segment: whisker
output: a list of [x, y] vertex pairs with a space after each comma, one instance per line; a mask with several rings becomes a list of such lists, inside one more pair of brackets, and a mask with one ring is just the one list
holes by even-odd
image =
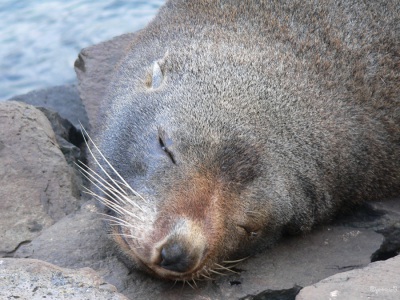
[[207, 274], [207, 275], [211, 277], [212, 276], [209, 271], [209, 269], [203, 269]]
[[110, 215], [102, 213], [97, 213], [100, 215], [104, 217], [104, 219], [110, 222], [119, 222], [118, 225], [123, 226], [129, 228], [137, 229], [138, 228], [134, 226], [128, 222], [115, 216]]
[[[107, 181], [99, 174], [95, 172], [95, 171], [85, 164], [83, 162], [79, 161], [78, 167], [80, 168], [81, 172], [85, 172], [84, 173], [92, 178], [102, 186], [107, 189], [110, 190], [114, 191], [122, 196], [127, 196], [127, 194], [126, 193], [122, 194], [118, 189], [115, 189], [119, 187], [119, 186], [115, 186], [111, 184]], [[82, 165], [88, 169], [90, 171], [85, 170], [82, 166]], [[118, 185], [118, 181], [117, 184]]]
[[[138, 239], [136, 236], [124, 234], [115, 233], [111, 233], [108, 235], [113, 236], [118, 236], [127, 237], [131, 238], [135, 240], [139, 240]], [[141, 248], [143, 247], [141, 247], [134, 247], [138, 249]]]
[[188, 280], [185, 280], [186, 283], [193, 289], [195, 289], [190, 283]]
[[106, 186], [110, 187], [114, 188], [115, 187], [106, 180], [99, 174], [93, 169], [91, 168], [86, 164], [79, 160], [78, 159], [78, 163], [76, 163], [76, 164], [80, 170], [82, 172], [94, 179], [103, 185], [108, 185]]
[[266, 214], [262, 212], [258, 211], [246, 211], [246, 214], [252, 215], [265, 216], [266, 216]]
[[222, 263], [227, 264], [233, 264], [241, 262], [249, 258], [251, 256], [247, 256], [247, 257], [241, 259], [235, 260], [227, 260], [222, 262]]
[[117, 213], [119, 213], [117, 210], [118, 206], [119, 207], [116, 203], [105, 198], [99, 195], [85, 187], [83, 188], [86, 189], [82, 192], [89, 195], [93, 197], [97, 200]]
[[95, 197], [101, 202], [112, 210], [116, 213], [120, 215], [128, 215], [139, 220], [139, 221], [144, 222], [144, 220], [140, 217], [136, 215], [132, 212], [126, 209], [115, 202], [111, 201], [108, 199], [104, 197], [102, 197], [93, 192], [85, 187], [85, 191], [84, 192]]
[[[112, 193], [112, 190], [107, 188], [106, 186], [102, 187], [91, 179], [89, 175], [88, 177], [85, 173], [82, 172], [81, 174], [91, 183], [101, 191], [108, 196], [115, 202], [122, 202], [118, 200], [120, 199], [114, 192], [112, 196], [111, 194], [106, 191], [111, 191]], [[86, 191], [89, 191], [93, 193], [93, 196], [101, 197], [86, 187], [84, 187]]]
[[223, 266], [216, 263], [214, 264], [219, 267], [214, 269], [218, 269], [216, 270], [221, 269], [229, 271], [236, 274], [240, 274], [239, 273], [235, 271], [230, 269], [231, 268], [225, 267]]
[[128, 215], [130, 215], [134, 216], [131, 212], [127, 211], [120, 205], [118, 204], [116, 199], [113, 198], [103, 190], [96, 185], [94, 182], [91, 183], [97, 187], [115, 201], [112, 201], [99, 195], [85, 187], [84, 188], [84, 193], [88, 194], [94, 197], [106, 206], [108, 207], [118, 214], [123, 215], [125, 215], [125, 210]]
[[211, 277], [204, 275], [206, 274], [200, 273], [199, 275], [207, 279], [212, 280], [212, 278]]
[[114, 226], [118, 226], [123, 227], [129, 229], [135, 229], [137, 230], [138, 228], [133, 226], [129, 224], [130, 225], [125, 224], [122, 222], [115, 221], [109, 220], [109, 225]]
[[198, 289], [198, 286], [195, 279], [193, 277], [192, 279], [193, 283], [196, 289]]
[[173, 285], [172, 285], [171, 289], [175, 287], [178, 281], [179, 280], [175, 280]]
[[[118, 186], [115, 182], [114, 180], [103, 167], [98, 160], [94, 154], [90, 146], [89, 147], [88, 138], [100, 155], [111, 168], [112, 170], [113, 168], [109, 162], [104, 156], [102, 153], [91, 138], [86, 130], [83, 126], [81, 126], [84, 133], [82, 136], [83, 136], [85, 143], [87, 146], [87, 148], [92, 157], [100, 168], [109, 179], [117, 186]], [[120, 188], [122, 193], [126, 193], [124, 190]], [[87, 135], [87, 139], [86, 137]]]
[[226, 267], [231, 269], [234, 268], [240, 264], [240, 262], [238, 263], [227, 266]]
[[[97, 146], [89, 135], [85, 128], [84, 128], [81, 123], [82, 130], [83, 130], [85, 134], [83, 134], [84, 140], [91, 155], [98, 165], [111, 181], [115, 183], [115, 180], [106, 172], [97, 159], [90, 148], [86, 138], [85, 135], [86, 134], [89, 140], [93, 145], [100, 155], [108, 165], [120, 179], [125, 185], [128, 189], [130, 189], [133, 194], [138, 196], [139, 197], [144, 201], [147, 203], [147, 200], [146, 200], [137, 192], [130, 187], [130, 186], [114, 167], [111, 164], [103, 154]], [[125, 191], [124, 191], [120, 188], [123, 193], [125, 193]]]
[[118, 236], [127, 237], [135, 239], [136, 239], [138, 238], [132, 235], [121, 233], [109, 233], [110, 236]]
[[[82, 175], [98, 188], [104, 193], [106, 194], [116, 202], [128, 203], [131, 204], [137, 208], [144, 212], [142, 208], [135, 202], [130, 199], [130, 198], [123, 194], [118, 190], [115, 189], [115, 187], [106, 181], [98, 174], [88, 167], [89, 169], [92, 173], [86, 171], [83, 167], [78, 165], [81, 171]], [[99, 185], [95, 184], [90, 178], [91, 178], [96, 181]], [[108, 193], [105, 191], [109, 191], [112, 195], [112, 196]], [[87, 167], [83, 162], [82, 164]], [[102, 188], [99, 187], [100, 184]]]
[[212, 269], [209, 269], [210, 272], [220, 275], [225, 276], [227, 275], [225, 273], [221, 273]]

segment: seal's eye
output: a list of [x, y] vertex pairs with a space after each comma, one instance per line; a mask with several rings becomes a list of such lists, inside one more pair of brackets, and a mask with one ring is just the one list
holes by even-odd
[[168, 145], [172, 145], [172, 141], [168, 138], [163, 130], [159, 129], [159, 134], [158, 138], [159, 144], [161, 148], [168, 156], [171, 159], [172, 163], [176, 164], [176, 161], [174, 156], [172, 152], [168, 147]]
[[245, 231], [247, 235], [251, 238], [256, 238], [259, 234], [259, 230], [255, 228], [252, 228], [248, 226], [242, 225], [238, 225], [238, 227]]

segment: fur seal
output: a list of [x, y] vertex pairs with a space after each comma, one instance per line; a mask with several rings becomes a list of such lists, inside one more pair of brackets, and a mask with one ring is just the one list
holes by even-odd
[[314, 225], [328, 220], [343, 207], [363, 201], [400, 195], [400, 8], [397, 0], [382, 1], [334, 0], [311, 1], [171, 0], [166, 3], [148, 26], [136, 34], [126, 57], [120, 62], [101, 107], [105, 115], [92, 147], [94, 171], [87, 174], [97, 189], [97, 195], [106, 205], [114, 238], [126, 260], [158, 277], [175, 280], [195, 280], [228, 270], [238, 260], [270, 246], [284, 233], [308, 232]]

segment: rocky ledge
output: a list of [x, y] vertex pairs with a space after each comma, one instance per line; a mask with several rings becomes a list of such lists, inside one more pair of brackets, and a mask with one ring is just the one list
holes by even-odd
[[339, 217], [333, 222], [317, 228], [308, 235], [286, 237], [274, 248], [249, 259], [237, 266], [234, 272], [217, 277], [211, 281], [198, 282], [192, 286], [155, 279], [135, 270], [128, 270], [118, 259], [113, 244], [107, 235], [95, 201], [82, 194], [83, 181], [76, 169], [75, 161], [85, 160], [83, 140], [78, 127], [82, 124], [87, 128], [94, 124], [98, 113], [98, 99], [104, 91], [105, 83], [114, 66], [128, 45], [132, 35], [125, 35], [112, 40], [83, 50], [75, 64], [80, 85], [55, 87], [15, 97], [12, 101], [0, 102], [0, 238], [0, 299], [243, 299], [400, 299], [400, 199], [396, 199], [367, 203], [351, 214]]

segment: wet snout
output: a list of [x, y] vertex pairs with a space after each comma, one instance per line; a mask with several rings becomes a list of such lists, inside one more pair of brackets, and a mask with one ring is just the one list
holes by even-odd
[[184, 273], [192, 272], [199, 267], [207, 252], [207, 241], [201, 227], [191, 220], [185, 219], [180, 219], [168, 233], [165, 238], [155, 245], [153, 256], [153, 265], [169, 271], [185, 274]]

